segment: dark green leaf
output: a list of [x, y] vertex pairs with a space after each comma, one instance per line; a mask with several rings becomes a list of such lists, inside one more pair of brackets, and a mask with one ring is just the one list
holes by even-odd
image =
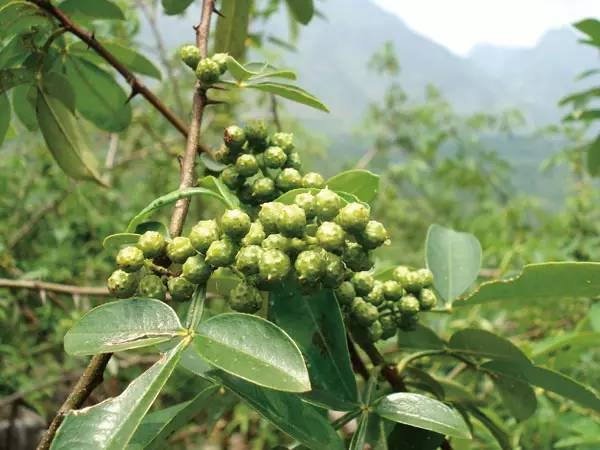
[[447, 378], [438, 377], [434, 379], [442, 386], [444, 393], [444, 401], [454, 404], [471, 405], [478, 405], [483, 403], [471, 390], [462, 385], [457, 382]]
[[10, 104], [8, 98], [6, 94], [0, 94], [0, 145], [2, 144], [5, 138], [9, 128], [11, 119], [11, 109]]
[[572, 94], [562, 99], [559, 103], [560, 106], [563, 106], [569, 103], [572, 103], [574, 107], [580, 107], [586, 104], [594, 98], [596, 97], [600, 97], [600, 87], [592, 87], [594, 88], [587, 89], [583, 91]]
[[169, 235], [168, 229], [166, 227], [162, 222], [154, 221], [145, 221], [137, 225], [135, 229], [135, 233], [140, 235], [148, 231], [154, 231], [158, 232], [164, 236], [168, 237]]
[[218, 294], [225, 297], [229, 295], [230, 291], [241, 282], [240, 276], [236, 274], [228, 268], [219, 268], [213, 272], [207, 284], [207, 291]]
[[15, 114], [28, 130], [33, 131], [40, 129], [37, 122], [35, 106], [37, 101], [37, 89], [35, 86], [27, 85], [20, 85], [13, 90], [12, 103]]
[[390, 450], [394, 449], [411, 450], [437, 450], [444, 440], [444, 435], [437, 433], [431, 431], [402, 424], [396, 424], [388, 437], [388, 442]]
[[534, 360], [544, 359], [549, 357], [554, 353], [561, 350], [567, 351], [570, 353], [577, 349], [586, 350], [593, 346], [600, 341], [600, 333], [596, 332], [571, 332], [558, 336], [551, 336], [539, 341], [535, 342], [532, 350], [531, 355]]
[[13, 88], [22, 84], [30, 84], [34, 82], [35, 78], [35, 72], [28, 68], [21, 67], [19, 68], [14, 68], [4, 69], [0, 70], [0, 95], [4, 93]]
[[295, 102], [300, 103], [325, 112], [329, 112], [328, 108], [319, 100], [314, 96], [306, 91], [296, 86], [283, 83], [271, 82], [259, 82], [261, 83], [246, 84], [245, 87], [267, 92], [287, 99]]
[[288, 7], [292, 14], [295, 19], [302, 24], [306, 25], [310, 22], [313, 17], [315, 12], [314, 7], [313, 0], [286, 0]]
[[400, 330], [398, 333], [398, 344], [400, 348], [405, 349], [439, 350], [443, 349], [445, 347], [445, 343], [433, 330], [419, 323], [413, 331], [404, 331]]
[[123, 131], [130, 124], [132, 116], [131, 106], [127, 101], [127, 95], [123, 89], [110, 74], [84, 59], [72, 56], [65, 59], [65, 66], [67, 75], [75, 91], [77, 110], [87, 119], [103, 130], [113, 132]]
[[111, 1], [107, 0], [95, 0], [91, 1], [71, 0], [66, 0], [60, 4], [59, 7], [65, 14], [69, 15], [82, 16], [88, 19], [92, 19], [125, 20], [125, 16], [119, 6]]
[[[275, 201], [282, 203], [288, 204], [292, 204], [298, 194], [308, 192], [315, 194], [319, 191], [319, 189], [313, 188], [298, 188], [286, 192], [278, 197]], [[360, 201], [357, 197], [352, 194], [346, 192], [336, 191], [336, 192], [342, 199], [345, 204], [352, 202], [358, 202], [365, 204]]]
[[67, 333], [64, 339], [65, 351], [72, 355], [87, 355], [120, 351], [153, 345], [170, 340], [174, 337], [181, 334], [183, 329], [176, 313], [172, 308], [159, 300], [144, 298], [135, 298], [107, 303], [92, 309], [81, 318]]
[[281, 329], [267, 320], [248, 314], [228, 313], [212, 317], [199, 325], [194, 341], [194, 348], [199, 355], [211, 364], [229, 373], [256, 384], [274, 389], [291, 392], [308, 392], [311, 387], [308, 372], [300, 351], [292, 339]]
[[213, 172], [220, 172], [224, 170], [227, 166], [227, 165], [214, 160], [210, 156], [205, 153], [200, 154], [200, 159], [207, 169]]
[[355, 195], [357, 198], [366, 203], [370, 203], [376, 197], [379, 187], [379, 176], [367, 170], [357, 169], [353, 169], [338, 174], [327, 180], [326, 184], [329, 189], [336, 191], [340, 191]]
[[600, 134], [590, 145], [587, 152], [587, 165], [588, 171], [591, 176], [596, 177], [600, 175]]
[[161, 0], [164, 10], [167, 15], [174, 15], [183, 13], [194, 0]]
[[471, 329], [464, 329], [453, 334], [448, 344], [448, 349], [454, 352], [466, 354], [470, 356], [509, 361], [526, 364], [530, 363], [528, 357], [517, 347], [508, 340], [485, 330]]
[[600, 436], [574, 436], [570, 437], [561, 439], [554, 443], [553, 447], [556, 449], [563, 448], [573, 448], [580, 449], [584, 446], [595, 446], [593, 448], [598, 448], [600, 445]]
[[361, 415], [358, 420], [358, 425], [356, 430], [353, 435], [349, 446], [349, 450], [363, 450], [365, 446], [368, 427], [369, 417], [369, 411], [364, 411]]
[[447, 435], [465, 439], [469, 439], [471, 435], [468, 428], [461, 415], [455, 410], [440, 401], [418, 394], [402, 392], [388, 395], [381, 400], [376, 406], [374, 411], [382, 417], [392, 421], [409, 425]]
[[445, 399], [445, 392], [443, 386], [426, 371], [413, 367], [407, 367], [402, 373], [406, 375], [408, 384], [416, 387], [421, 390], [429, 392], [435, 395], [438, 399], [443, 400]]
[[560, 302], [577, 299], [594, 297], [600, 294], [600, 263], [578, 262], [554, 262], [550, 263], [533, 264], [525, 266], [521, 274], [509, 279], [484, 283], [472, 294], [461, 301], [457, 302], [455, 306], [470, 306], [495, 302], [516, 302], [528, 305], [538, 301], [543, 302], [546, 307], [555, 302]]
[[124, 246], [129, 245], [133, 245], [137, 244], [140, 234], [136, 233], [119, 233], [107, 236], [103, 241], [103, 248], [108, 249], [116, 250]]
[[287, 332], [300, 348], [308, 365], [312, 389], [307, 398], [336, 410], [345, 411], [355, 408], [358, 403], [358, 396], [355, 377], [351, 366], [343, 320], [337, 301], [330, 289], [323, 289], [316, 293], [308, 296], [301, 295], [299, 287], [293, 276], [286, 280], [269, 294], [270, 305], [269, 310], [270, 319]]
[[131, 439], [139, 425], [178, 363], [181, 353], [187, 342], [183, 341], [167, 353], [149, 369], [129, 384], [125, 391], [117, 397], [111, 398], [91, 407], [68, 412], [52, 443], [51, 450], [123, 450]]
[[49, 24], [48, 16], [42, 10], [32, 3], [28, 1], [14, 1], [2, 6], [0, 3], [0, 39], [9, 38], [30, 30], [33, 26], [44, 26]]
[[206, 176], [198, 180], [198, 185], [211, 191], [220, 196], [229, 208], [233, 209], [239, 207], [240, 203], [238, 197], [226, 186], [225, 186], [221, 180], [213, 176]]
[[242, 61], [245, 52], [250, 12], [252, 4], [251, 0], [222, 0], [219, 7], [222, 15], [218, 17], [214, 36], [215, 38], [214, 53], [228, 53], [233, 57]]
[[427, 265], [434, 275], [434, 286], [443, 299], [450, 305], [456, 297], [464, 292], [477, 278], [481, 265], [481, 245], [474, 235], [467, 233], [459, 232], [434, 224], [429, 227], [426, 242], [426, 259]]
[[600, 43], [600, 20], [593, 18], [588, 18], [590, 19], [585, 19], [574, 24], [573, 26], [583, 33], [589, 36], [594, 43]]
[[492, 435], [496, 440], [500, 446], [502, 450], [513, 450], [514, 448], [511, 443], [509, 437], [508, 433], [502, 428], [498, 421], [491, 418], [488, 414], [484, 413], [481, 409], [473, 407], [468, 407], [468, 411], [483, 425], [489, 430]]
[[491, 377], [506, 407], [515, 418], [520, 421], [526, 420], [534, 414], [537, 408], [537, 399], [534, 391], [529, 384], [515, 379], [515, 378], [495, 374]]
[[182, 198], [187, 198], [198, 195], [206, 195], [217, 199], [225, 203], [227, 203], [222, 196], [209, 189], [197, 187], [199, 188], [190, 188], [182, 190], [177, 190], [160, 197], [154, 200], [138, 213], [129, 223], [126, 231], [130, 233], [136, 230], [137, 226], [141, 223], [154, 211], [165, 206], [173, 203]]

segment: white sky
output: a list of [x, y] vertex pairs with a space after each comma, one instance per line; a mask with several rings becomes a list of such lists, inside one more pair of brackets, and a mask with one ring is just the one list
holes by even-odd
[[501, 46], [534, 46], [540, 37], [548, 30], [570, 24], [585, 17], [600, 17], [600, 0], [371, 0], [383, 8], [399, 16], [411, 28], [459, 54], [466, 54], [477, 43], [488, 43]]

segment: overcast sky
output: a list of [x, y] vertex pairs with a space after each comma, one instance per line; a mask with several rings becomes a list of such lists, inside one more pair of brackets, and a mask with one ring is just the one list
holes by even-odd
[[600, 17], [600, 0], [372, 0], [383, 8], [398, 15], [413, 29], [460, 54], [466, 54], [477, 43], [488, 43], [501, 46], [534, 46], [540, 37], [548, 30], [566, 25], [586, 17]]

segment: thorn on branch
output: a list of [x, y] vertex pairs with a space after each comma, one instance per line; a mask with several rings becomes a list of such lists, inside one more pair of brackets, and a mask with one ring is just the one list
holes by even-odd
[[217, 14], [220, 17], [225, 18], [225, 14], [224, 16], [216, 7], [213, 7], [213, 13]]
[[227, 102], [216, 100], [207, 99], [206, 101], [206, 105], [217, 105], [224, 104]]
[[126, 101], [125, 100], [125, 104], [128, 104], [134, 97], [140, 93], [139, 89], [134, 85], [133, 84], [131, 92]]

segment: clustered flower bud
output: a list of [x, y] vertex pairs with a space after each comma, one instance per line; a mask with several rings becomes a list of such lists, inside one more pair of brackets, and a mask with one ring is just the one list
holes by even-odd
[[201, 58], [200, 49], [194, 45], [184, 45], [179, 50], [179, 55], [182, 61], [190, 68], [195, 71], [196, 76], [203, 86], [208, 87], [213, 84], [218, 82], [220, 78], [227, 70], [227, 59], [228, 55], [225, 53], [218, 53], [206, 58]]

